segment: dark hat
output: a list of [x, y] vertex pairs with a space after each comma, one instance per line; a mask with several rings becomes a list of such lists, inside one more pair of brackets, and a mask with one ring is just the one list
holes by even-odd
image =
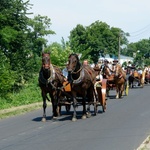
[[108, 63], [110, 62], [106, 59], [103, 61]]
[[117, 62], [119, 61], [115, 59], [114, 61], [113, 59], [113, 62]]

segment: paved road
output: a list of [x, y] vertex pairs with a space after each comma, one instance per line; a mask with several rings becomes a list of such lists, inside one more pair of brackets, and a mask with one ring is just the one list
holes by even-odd
[[71, 117], [64, 112], [62, 117], [57, 121], [52, 121], [50, 116], [51, 114], [51, 109], [50, 105], [47, 112], [49, 115], [47, 119], [49, 120], [45, 123], [41, 122], [42, 109], [25, 114], [1, 120], [0, 121], [0, 150], [135, 150], [150, 133], [150, 86], [146, 86], [143, 88], [137, 88], [129, 90], [129, 95], [120, 100], [113, 99], [114, 91], [110, 92], [111, 97], [107, 101], [107, 111], [104, 113], [100, 113], [96, 116], [92, 116], [92, 117], [82, 121], [80, 114], [81, 107], [78, 108], [78, 112], [79, 114], [77, 122], [72, 122]]

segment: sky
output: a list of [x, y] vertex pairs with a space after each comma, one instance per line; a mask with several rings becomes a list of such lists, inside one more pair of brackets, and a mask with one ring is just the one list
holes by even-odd
[[49, 43], [51, 43], [56, 42], [61, 43], [62, 37], [67, 41], [68, 41], [68, 36], [70, 35], [70, 31], [75, 28], [77, 24], [80, 24], [86, 27], [98, 20], [106, 23], [111, 27], [116, 27], [122, 29], [126, 34], [126, 32], [130, 33], [130, 37], [128, 37], [129, 42], [137, 42], [143, 39], [148, 39], [150, 36], [150, 0], [30, 0], [30, 3], [33, 4], [32, 9], [29, 11], [34, 13], [34, 16], [39, 14], [43, 16], [48, 16], [51, 20], [51, 30], [55, 31], [56, 35], [50, 35], [48, 38]]

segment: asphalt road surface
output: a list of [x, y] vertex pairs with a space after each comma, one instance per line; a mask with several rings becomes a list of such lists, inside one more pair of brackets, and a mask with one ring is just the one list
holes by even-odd
[[[107, 108], [105, 113], [101, 113], [101, 107], [99, 107], [99, 113], [97, 116], [93, 116], [84, 120], [81, 119], [81, 112], [82, 108], [80, 105], [78, 108], [78, 119], [76, 122], [72, 122], [71, 119], [72, 110], [68, 115], [64, 108], [63, 115], [56, 121], [51, 120], [51, 105], [47, 109], [47, 122], [41, 122], [42, 112], [42, 108], [39, 110], [9, 118], [0, 120], [0, 150], [136, 150], [137, 148], [144, 140], [150, 133], [150, 86], [147, 85], [143, 88], [138, 88], [130, 89], [129, 94], [121, 99], [115, 99], [114, 96], [115, 92], [113, 91], [109, 92], [111, 97], [107, 100]], [[91, 111], [93, 108], [91, 105]]]

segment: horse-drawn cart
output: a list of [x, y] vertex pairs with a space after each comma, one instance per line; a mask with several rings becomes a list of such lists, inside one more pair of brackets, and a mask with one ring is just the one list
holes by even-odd
[[115, 72], [114, 70], [113, 74], [108, 66], [104, 66], [103, 70], [102, 71], [104, 74], [107, 80], [107, 86], [106, 88], [107, 92], [107, 96], [109, 96], [109, 91], [114, 88], [116, 89], [116, 98], [119, 99], [117, 98], [122, 98], [123, 94], [125, 95], [129, 95], [128, 94], [129, 87], [128, 82], [126, 78], [126, 74], [125, 73], [119, 64], [116, 64], [115, 68]]
[[[65, 79], [60, 69], [52, 64], [50, 58], [50, 53], [44, 53], [44, 50], [42, 53], [42, 65], [41, 69], [39, 73], [39, 85], [41, 89], [41, 93], [43, 100], [43, 116], [42, 121], [46, 121], [46, 109], [47, 105], [46, 100], [48, 100], [52, 102], [52, 109], [53, 117], [54, 119], [60, 115], [61, 113], [61, 106], [65, 106], [67, 112], [69, 112], [71, 108], [71, 104], [73, 107], [73, 114], [72, 121], [76, 121], [77, 119], [77, 110], [76, 112], [77, 107], [81, 105], [83, 108], [82, 115], [82, 119], [84, 119], [91, 116], [90, 106], [93, 105], [94, 107], [94, 114], [96, 115], [98, 112], [98, 106], [102, 106], [102, 111], [105, 112], [106, 108], [106, 80], [102, 81], [101, 87], [95, 87], [96, 79], [96, 74], [95, 70], [91, 67], [87, 65], [85, 66], [81, 64], [79, 60], [78, 55], [74, 54], [71, 54], [68, 59], [68, 64], [67, 68], [68, 74], [68, 79], [65, 83]], [[50, 100], [49, 99], [47, 95], [48, 93], [50, 97]], [[87, 104], [87, 109], [86, 107]]]
[[138, 73], [135, 69], [135, 71], [133, 71], [132, 75], [129, 76], [129, 82], [130, 88], [137, 87], [142, 87], [143, 88], [144, 87], [145, 77], [145, 73], [143, 70], [142, 74]]
[[103, 79], [101, 85], [102, 86], [97, 86], [96, 89], [98, 97], [98, 100], [96, 104], [97, 108], [99, 106], [102, 106], [102, 111], [105, 112], [106, 110], [106, 91], [107, 79]]
[[[94, 106], [94, 114], [96, 115], [98, 112], [98, 106], [101, 106], [102, 107], [102, 111], [100, 112], [105, 112], [106, 110], [106, 88], [107, 80], [105, 79], [103, 79], [101, 84], [98, 84], [95, 89], [96, 91], [92, 94], [96, 93], [95, 98], [94, 96], [94, 101], [93, 101], [89, 103], [88, 103], [89, 101], [87, 96], [86, 99], [86, 105], [90, 105], [89, 104]], [[71, 94], [71, 86], [69, 82], [67, 81], [62, 85], [64, 85], [63, 92], [64, 97], [61, 100], [60, 98], [59, 105], [61, 106], [65, 106], [66, 112], [69, 112], [71, 108], [71, 105], [73, 105], [73, 98]], [[82, 104], [82, 98], [79, 94], [76, 98], [77, 100], [77, 106], [81, 106]]]

